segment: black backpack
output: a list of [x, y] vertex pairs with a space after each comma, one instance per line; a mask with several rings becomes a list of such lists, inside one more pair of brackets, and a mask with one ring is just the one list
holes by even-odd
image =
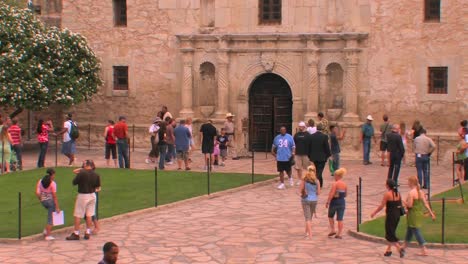
[[71, 139], [76, 140], [78, 137], [79, 139], [79, 131], [78, 127], [74, 121], [70, 120], [71, 126], [70, 130], [69, 135]]

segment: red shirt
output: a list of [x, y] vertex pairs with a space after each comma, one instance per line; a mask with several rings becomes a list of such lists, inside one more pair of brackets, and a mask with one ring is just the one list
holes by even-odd
[[116, 141], [114, 135], [113, 136], [114, 130], [114, 126], [109, 125], [108, 127], [107, 125], [107, 132], [106, 139], [106, 143], [111, 144], [116, 144]]
[[12, 139], [12, 145], [20, 145], [21, 143], [21, 128], [17, 125], [13, 125], [8, 128], [8, 131]]
[[119, 121], [114, 127], [114, 134], [117, 139], [123, 139], [127, 138], [128, 132], [128, 127], [126, 123], [121, 121]]
[[43, 123], [41, 133], [39, 133], [37, 134], [37, 138], [39, 143], [44, 143], [49, 141], [48, 135], [49, 133], [49, 126], [48, 126], [44, 124]]

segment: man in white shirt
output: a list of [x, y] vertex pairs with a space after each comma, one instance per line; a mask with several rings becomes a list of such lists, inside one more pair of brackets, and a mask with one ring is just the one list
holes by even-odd
[[70, 113], [65, 116], [65, 121], [63, 127], [61, 131], [57, 133], [57, 137], [58, 136], [63, 134], [62, 155], [63, 154], [69, 159], [69, 163], [68, 165], [72, 166], [75, 159], [76, 147], [76, 143], [74, 139], [72, 139], [70, 135], [72, 127], [72, 123], [75, 123], [72, 119], [72, 114]]

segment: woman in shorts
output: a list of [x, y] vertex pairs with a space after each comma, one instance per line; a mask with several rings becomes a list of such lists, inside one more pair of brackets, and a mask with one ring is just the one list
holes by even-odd
[[300, 184], [301, 199], [301, 203], [303, 208], [305, 220], [305, 238], [312, 238], [312, 217], [315, 213], [318, 197], [320, 193], [320, 185], [317, 179], [316, 174], [316, 169], [314, 165], [309, 165], [307, 171], [302, 180]]
[[[345, 208], [345, 199], [347, 192], [347, 187], [346, 183], [342, 180], [347, 171], [345, 168], [341, 168], [336, 170], [334, 174], [335, 182], [333, 183], [329, 193], [328, 198], [326, 205], [326, 208], [328, 208], [328, 215], [330, 228], [330, 232], [327, 237], [334, 237], [338, 239], [342, 239], [343, 225], [343, 220]], [[336, 213], [337, 217], [336, 218], [338, 228], [338, 232], [336, 232], [334, 218]]]
[[43, 206], [48, 210], [47, 219], [47, 223], [44, 230], [43, 234], [45, 235], [45, 240], [54, 240], [55, 238], [51, 235], [51, 231], [53, 222], [52, 218], [52, 214], [54, 211], [58, 213], [60, 210], [58, 202], [56, 193], [57, 187], [55, 181], [54, 182], [55, 176], [55, 170], [51, 168], [47, 170], [47, 174], [40, 180], [38, 182], [36, 186], [36, 195]]

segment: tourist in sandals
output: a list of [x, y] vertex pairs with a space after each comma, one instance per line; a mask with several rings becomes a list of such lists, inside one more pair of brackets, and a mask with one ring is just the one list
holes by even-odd
[[[344, 167], [336, 170], [334, 174], [335, 181], [332, 185], [327, 199], [326, 208], [328, 208], [328, 215], [330, 228], [330, 232], [327, 237], [334, 237], [338, 239], [342, 239], [343, 225], [343, 220], [345, 208], [345, 198], [347, 194], [347, 187], [346, 183], [342, 180], [347, 171]], [[337, 215], [336, 219], [338, 228], [338, 230], [336, 233], [334, 217]]]
[[393, 179], [387, 179], [386, 184], [386, 191], [384, 195], [381, 203], [375, 211], [371, 214], [371, 218], [372, 218], [385, 207], [386, 208], [385, 229], [385, 238], [387, 241], [387, 247], [384, 256], [388, 257], [392, 255], [392, 246], [394, 246], [400, 254], [400, 258], [404, 256], [399, 243], [399, 240], [396, 235], [396, 230], [400, 221], [402, 204], [401, 196], [398, 191], [396, 183]]
[[424, 207], [428, 211], [433, 221], [436, 218], [427, 200], [423, 191], [421, 191], [418, 180], [417, 176], [412, 176], [408, 178], [408, 184], [411, 189], [405, 201], [405, 206], [407, 209], [407, 229], [404, 243], [402, 247], [402, 254], [405, 255], [405, 250], [408, 244], [412, 239], [413, 235], [415, 236], [417, 241], [421, 248], [421, 252], [419, 255], [423, 256], [427, 256], [427, 250], [425, 246], [426, 242], [423, 237], [421, 231], [422, 224], [424, 216]]
[[305, 220], [305, 228], [306, 238], [312, 238], [312, 217], [315, 213], [318, 197], [320, 193], [320, 185], [316, 175], [316, 169], [314, 165], [309, 165], [307, 171], [300, 183], [301, 203], [303, 208]]
[[47, 223], [43, 233], [45, 237], [45, 240], [54, 240], [55, 238], [51, 236], [51, 232], [53, 224], [53, 220], [52, 216], [53, 212], [60, 212], [60, 208], [58, 202], [56, 192], [57, 188], [55, 180], [55, 169], [48, 169], [46, 175], [41, 179], [37, 182], [36, 189], [36, 195], [39, 200], [44, 207], [48, 210], [47, 217]]

